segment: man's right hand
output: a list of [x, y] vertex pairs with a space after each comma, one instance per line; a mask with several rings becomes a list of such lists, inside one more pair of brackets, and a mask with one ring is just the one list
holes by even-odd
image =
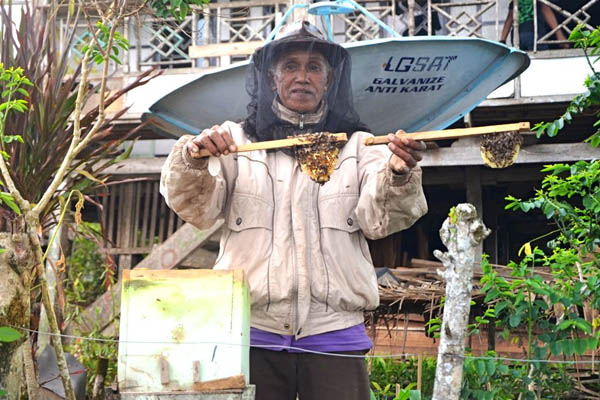
[[236, 152], [237, 147], [229, 131], [223, 128], [219, 125], [214, 125], [212, 128], [203, 130], [199, 135], [186, 143], [186, 150], [191, 157], [199, 153], [200, 149], [206, 149], [214, 156], [227, 155], [231, 152]]

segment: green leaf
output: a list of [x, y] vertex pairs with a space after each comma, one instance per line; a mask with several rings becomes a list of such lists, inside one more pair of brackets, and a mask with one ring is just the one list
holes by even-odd
[[513, 328], [517, 327], [520, 324], [521, 320], [521, 314], [519, 313], [514, 313], [516, 314], [512, 314], [509, 319], [509, 325]]
[[578, 338], [577, 337], [574, 341], [574, 345], [575, 351], [578, 355], [583, 355], [587, 349], [588, 344], [586, 339]]
[[410, 390], [410, 395], [409, 400], [421, 400], [421, 392], [418, 390]]
[[567, 339], [562, 341], [562, 347], [563, 353], [567, 356], [571, 356], [574, 352], [575, 350], [574, 341], [570, 339]]
[[575, 326], [579, 329], [588, 334], [592, 334], [592, 327], [590, 323], [584, 319], [582, 318], [577, 318], [573, 320], [574, 326]]
[[13, 342], [21, 338], [22, 334], [18, 331], [10, 327], [0, 327], [0, 342]]
[[562, 345], [560, 341], [557, 341], [549, 343], [550, 352], [554, 355], [556, 356], [561, 354], [562, 352]]
[[538, 338], [541, 342], [546, 343], [550, 342], [551, 338], [549, 334], [548, 333], [544, 333], [539, 335], [538, 334]]
[[476, 360], [475, 363], [475, 368], [477, 373], [481, 376], [485, 374], [486, 372], [486, 364], [484, 360]]
[[554, 123], [550, 123], [547, 129], [547, 134], [549, 137], [553, 137], [556, 136], [558, 130], [556, 124]]
[[495, 360], [491, 359], [489, 360], [487, 360], [486, 366], [487, 374], [490, 376], [494, 375], [494, 374], [496, 371], [496, 364]]
[[17, 215], [21, 215], [21, 211], [10, 194], [5, 192], [0, 192], [0, 200], [3, 202], [14, 211]]

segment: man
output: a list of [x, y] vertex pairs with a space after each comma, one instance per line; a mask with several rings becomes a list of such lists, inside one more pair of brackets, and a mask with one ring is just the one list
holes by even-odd
[[[229, 122], [204, 130], [196, 137], [183, 137], [176, 143], [163, 168], [160, 188], [168, 204], [182, 218], [200, 228], [208, 228], [219, 218], [225, 218], [225, 222], [215, 269], [243, 268], [248, 276], [252, 305], [250, 367], [250, 381], [257, 386], [257, 400], [334, 399], [369, 400], [369, 384], [363, 355], [373, 346], [364, 329], [363, 311], [377, 307], [379, 301], [377, 282], [365, 236], [375, 240], [410, 226], [428, 210], [421, 186], [421, 172], [417, 164], [425, 147], [423, 143], [390, 136], [390, 146], [365, 146], [362, 141], [369, 136], [353, 107], [350, 80], [350, 57], [344, 48], [326, 40], [314, 26], [302, 21], [294, 24], [253, 55], [247, 86], [251, 98], [248, 117], [240, 124]], [[321, 186], [302, 172], [291, 151], [257, 151], [234, 154], [237, 145], [255, 141], [272, 140], [305, 133], [322, 131], [347, 132], [349, 140], [340, 151], [337, 166], [329, 181]], [[202, 147], [216, 156], [210, 160], [191, 157]]]

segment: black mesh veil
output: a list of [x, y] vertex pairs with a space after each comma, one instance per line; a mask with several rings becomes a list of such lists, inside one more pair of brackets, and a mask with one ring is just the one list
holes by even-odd
[[[347, 51], [342, 47], [326, 40], [322, 34], [312, 25], [304, 21], [292, 25], [275, 40], [256, 50], [252, 57], [247, 78], [246, 88], [251, 100], [248, 106], [248, 115], [243, 124], [245, 131], [250, 138], [258, 141], [278, 139], [309, 132], [346, 132], [349, 136], [356, 130], [369, 130], [361, 121], [353, 105], [351, 82], [351, 60]], [[319, 52], [324, 56], [330, 67], [329, 82], [318, 112], [301, 115], [301, 113], [291, 113], [296, 117], [300, 115], [302, 122], [306, 116], [306, 122], [299, 123], [293, 118], [284, 118], [278, 109], [279, 98], [273, 84], [273, 71], [278, 60], [288, 51], [302, 50]]]

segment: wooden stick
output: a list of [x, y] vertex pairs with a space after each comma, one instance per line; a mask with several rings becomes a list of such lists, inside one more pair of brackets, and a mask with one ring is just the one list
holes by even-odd
[[[415, 140], [424, 141], [431, 141], [447, 139], [452, 139], [464, 137], [477, 136], [494, 133], [509, 132], [515, 131], [522, 132], [530, 130], [530, 122], [520, 122], [518, 123], [484, 126], [480, 127], [452, 129], [444, 130], [399, 134], [396, 136], [410, 138]], [[386, 134], [385, 136], [368, 137], [365, 141], [365, 145], [387, 144], [389, 141]]]
[[422, 387], [422, 370], [423, 358], [423, 354], [419, 354], [418, 356], [417, 375], [417, 390], [420, 391], [421, 391]]
[[[303, 137], [294, 137], [285, 139], [268, 141], [256, 142], [237, 146], [237, 152], [245, 152], [257, 150], [264, 150], [284, 148], [310, 144], [310, 139]], [[201, 149], [200, 151], [191, 153], [192, 158], [200, 158], [207, 157], [212, 154], [206, 149]], [[329, 134], [334, 138], [336, 142], [347, 142], [347, 133], [333, 133]]]
[[244, 389], [246, 385], [245, 375], [237, 375], [229, 377], [211, 380], [193, 384], [194, 391], [203, 392], [217, 391], [221, 390], [236, 389]]

